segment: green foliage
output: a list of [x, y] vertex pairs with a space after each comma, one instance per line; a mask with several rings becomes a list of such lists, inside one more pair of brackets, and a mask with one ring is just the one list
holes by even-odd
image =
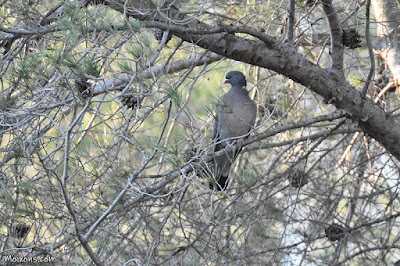
[[0, 93], [0, 110], [5, 110], [10, 109], [15, 107], [17, 103], [17, 99], [12, 97], [8, 95], [1, 95]]
[[172, 144], [165, 147], [163, 147], [159, 146], [159, 148], [165, 155], [165, 157], [170, 164], [174, 167], [179, 167], [179, 166], [181, 163], [177, 148], [179, 146], [175, 145]]
[[55, 66], [59, 64], [63, 58], [63, 51], [60, 49], [47, 49], [45, 53], [45, 58], [48, 59], [48, 62], [53, 65]]
[[216, 118], [217, 120], [216, 114], [216, 110], [215, 105], [205, 105], [204, 108], [205, 112], [215, 120]]
[[214, 163], [209, 163], [211, 164], [207, 166], [207, 169], [200, 169], [198, 174], [200, 178], [204, 180], [208, 183], [212, 185], [215, 185], [217, 182], [216, 178], [218, 175], [216, 167], [212, 164]]
[[95, 77], [100, 77], [100, 72], [98, 64], [98, 60], [93, 56], [88, 56], [84, 58], [80, 61], [77, 61], [73, 55], [63, 49], [56, 49], [54, 50], [47, 50], [45, 54], [45, 58], [53, 65], [59, 67], [61, 70], [67, 68], [71, 70], [76, 76], [83, 78], [87, 75]]
[[143, 54], [143, 47], [139, 44], [134, 44], [134, 45], [127, 47], [127, 50], [130, 55], [136, 60], [140, 60], [142, 58]]
[[79, 18], [81, 14], [80, 10], [82, 9], [76, 3], [72, 2], [66, 2], [63, 7], [63, 11], [67, 17], [72, 18]]
[[150, 48], [151, 46], [151, 40], [153, 39], [149, 38], [149, 34], [145, 32], [141, 34], [140, 37], [141, 37], [140, 40], [144, 47]]
[[11, 150], [10, 148], [10, 152], [9, 154], [10, 158], [16, 158], [14, 159], [23, 158], [24, 156], [24, 152], [20, 146], [20, 145], [17, 140], [17, 142], [15, 144], [15, 146], [14, 144]]
[[24, 182], [19, 182], [19, 185], [20, 191], [22, 195], [27, 196], [33, 195], [37, 193], [35, 190], [36, 190], [36, 188], [29, 179], [28, 181]]
[[63, 29], [62, 36], [68, 37], [67, 38], [68, 43], [75, 44], [77, 43], [80, 37], [80, 33], [76, 27], [75, 23], [73, 21], [66, 19], [62, 20], [60, 27], [61, 26]]
[[93, 56], [88, 56], [90, 57], [86, 57], [83, 61], [84, 69], [85, 69], [85, 73], [89, 75], [97, 78], [100, 77], [100, 73], [99, 66], [98, 67], [99, 61]]
[[39, 54], [30, 54], [27, 56], [15, 66], [14, 70], [16, 75], [17, 76], [22, 79], [28, 80], [32, 78], [32, 73], [33, 73], [38, 69], [40, 68], [40, 65], [42, 61], [41, 55]]
[[243, 185], [247, 187], [249, 187], [254, 183], [254, 179], [253, 175], [255, 175], [246, 169], [239, 169], [232, 177], [241, 185]]
[[140, 21], [136, 20], [132, 18], [128, 18], [129, 26], [129, 30], [131, 30], [135, 32], [140, 32], [140, 31], [142, 27]]
[[165, 91], [170, 97], [170, 98], [175, 106], [178, 108], [182, 105], [183, 101], [182, 98], [182, 91], [178, 89], [175, 87], [167, 87], [166, 89], [165, 87]]
[[4, 206], [13, 206], [15, 203], [13, 196], [13, 194], [8, 191], [1, 189], [0, 192], [0, 204], [2, 204]]
[[126, 60], [119, 60], [117, 63], [117, 64], [121, 71], [128, 73], [133, 73], [134, 71], [134, 66], [133, 68], [132, 63]]
[[68, 54], [63, 53], [62, 58], [61, 64], [64, 66], [71, 68], [74, 71], [78, 70], [79, 66], [79, 64], [75, 61], [73, 57]]

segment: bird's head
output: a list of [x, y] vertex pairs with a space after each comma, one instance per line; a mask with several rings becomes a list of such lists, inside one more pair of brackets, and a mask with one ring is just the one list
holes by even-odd
[[246, 85], [246, 79], [242, 72], [236, 71], [231, 71], [226, 75], [226, 79], [225, 79], [224, 83], [228, 83], [232, 85], [232, 86], [236, 86], [245, 87]]

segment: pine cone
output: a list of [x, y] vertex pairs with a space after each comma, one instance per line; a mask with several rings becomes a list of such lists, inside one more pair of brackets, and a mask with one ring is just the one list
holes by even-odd
[[24, 238], [26, 236], [30, 229], [30, 226], [29, 226], [24, 223], [20, 223], [16, 225], [15, 225], [13, 229], [13, 235], [18, 238]]
[[354, 49], [362, 46], [360, 45], [361, 41], [361, 37], [356, 30], [357, 29], [351, 28], [353, 29], [343, 30], [343, 34], [342, 36], [343, 40], [343, 45], [350, 48], [350, 49]]
[[[374, 85], [381, 89], [383, 89], [389, 82], [392, 78], [391, 74], [389, 71], [385, 71], [377, 75], [377, 76], [374, 81]], [[388, 92], [394, 92], [396, 91], [396, 87], [397, 86], [393, 85], [389, 88]]]
[[307, 184], [309, 179], [307, 173], [303, 170], [296, 168], [292, 168], [288, 170], [288, 177], [290, 184], [291, 187], [300, 188], [301, 188]]
[[14, 38], [12, 39], [0, 41], [0, 47], [3, 47], [4, 48], [3, 55], [6, 55], [9, 51], [10, 50], [15, 39]]
[[120, 96], [120, 100], [123, 105], [127, 108], [129, 109], [130, 108], [134, 109], [138, 106], [139, 106], [142, 101], [142, 98], [132, 95], [122, 95], [124, 96]]
[[[163, 37], [164, 31], [158, 28], [155, 28], [154, 31], [154, 36], [156, 40], [160, 43], [161, 43]], [[166, 43], [164, 44], [167, 44], [171, 39], [172, 37], [173, 36], [169, 33], [167, 37]]]
[[86, 98], [90, 96], [90, 92], [89, 88], [91, 85], [87, 80], [87, 79], [82, 78], [78, 78], [76, 79], [75, 80], [75, 87], [81, 94], [83, 98]]
[[325, 229], [325, 234], [329, 241], [337, 241], [341, 239], [346, 236], [346, 231], [341, 225], [333, 223], [326, 228]]
[[305, 4], [306, 7], [311, 7], [318, 2], [315, 1], [317, 0], [307, 0]]
[[191, 147], [189, 148], [184, 150], [183, 153], [183, 157], [186, 162], [190, 161], [198, 152], [198, 149], [195, 147]]
[[99, 5], [104, 3], [106, 1], [102, 0], [86, 0], [86, 3], [84, 3], [85, 8], [86, 7], [90, 4], [95, 5]]

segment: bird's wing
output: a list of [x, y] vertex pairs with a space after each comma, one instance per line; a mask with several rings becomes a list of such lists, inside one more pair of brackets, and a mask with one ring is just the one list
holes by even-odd
[[224, 111], [220, 114], [219, 130], [221, 133], [221, 141], [225, 140], [223, 139], [235, 138], [246, 135], [251, 129], [254, 126], [257, 110], [255, 102], [249, 97], [247, 91], [240, 88], [231, 89], [228, 93], [224, 95], [224, 102], [226, 103], [226, 107]]
[[[220, 99], [225, 104], [218, 106], [217, 111], [216, 119], [214, 122], [214, 131], [213, 135], [214, 147], [215, 152], [223, 149], [229, 143], [234, 141], [232, 138], [243, 136], [249, 132], [254, 124], [257, 110], [254, 101], [250, 99], [246, 91], [240, 90], [231, 90]], [[214, 159], [216, 173], [215, 177], [216, 181], [215, 187], [219, 190], [225, 189], [228, 183], [230, 168], [232, 164], [239, 154], [242, 147], [236, 148], [232, 151], [228, 151], [222, 155], [221, 155]]]
[[227, 95], [223, 95], [219, 100], [217, 104], [215, 118], [214, 117], [213, 133], [213, 137], [214, 151], [222, 150], [223, 146], [220, 140], [223, 140], [225, 133], [221, 132], [226, 130], [227, 123], [226, 114], [230, 112], [228, 107], [225, 102], [226, 101], [225, 96]]
[[213, 129], [213, 142], [214, 144], [218, 142], [219, 140], [219, 136], [218, 132], [219, 132], [218, 120], [219, 122], [218, 118], [219, 112], [217, 109], [217, 112], [214, 118]]

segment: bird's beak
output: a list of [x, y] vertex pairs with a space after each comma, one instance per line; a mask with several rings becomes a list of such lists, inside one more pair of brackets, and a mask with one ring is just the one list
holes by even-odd
[[229, 83], [228, 79], [225, 79], [223, 83], [225, 84]]

